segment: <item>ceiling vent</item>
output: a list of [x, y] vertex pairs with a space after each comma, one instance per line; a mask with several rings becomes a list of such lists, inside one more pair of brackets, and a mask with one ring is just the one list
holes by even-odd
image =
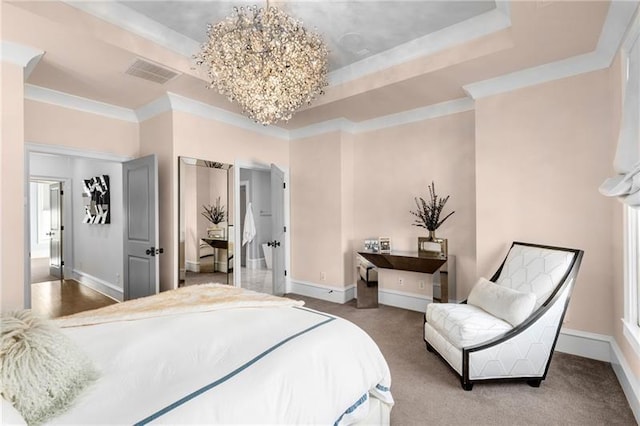
[[164, 84], [171, 80], [179, 75], [179, 73], [172, 70], [139, 58], [124, 72], [127, 74], [137, 77], [160, 84]]

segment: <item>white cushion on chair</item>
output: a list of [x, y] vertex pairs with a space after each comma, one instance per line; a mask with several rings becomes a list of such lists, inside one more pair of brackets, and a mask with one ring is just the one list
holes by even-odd
[[426, 316], [426, 320], [432, 327], [449, 340], [451, 344], [460, 349], [464, 347], [470, 346], [487, 341], [512, 329], [512, 326], [507, 322], [490, 314], [478, 307], [468, 304], [432, 303], [427, 306]]
[[480, 278], [475, 285], [468, 296], [467, 303], [479, 307], [491, 314], [508, 322], [513, 326], [517, 326], [530, 316], [534, 309], [536, 302], [536, 296], [532, 293], [526, 293], [514, 290], [494, 283], [484, 278]]

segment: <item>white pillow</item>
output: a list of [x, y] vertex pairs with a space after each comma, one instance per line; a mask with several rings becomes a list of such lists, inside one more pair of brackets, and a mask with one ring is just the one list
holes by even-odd
[[97, 373], [89, 359], [72, 340], [62, 333], [49, 321], [32, 314], [30, 310], [2, 313], [0, 340], [0, 389], [3, 397], [13, 405], [28, 424], [39, 424], [66, 410], [80, 392], [97, 378]]
[[515, 327], [521, 323], [530, 316], [534, 309], [536, 302], [536, 296], [532, 293], [524, 293], [494, 283], [484, 278], [480, 278], [473, 288], [466, 302], [480, 308], [491, 314], [508, 322]]

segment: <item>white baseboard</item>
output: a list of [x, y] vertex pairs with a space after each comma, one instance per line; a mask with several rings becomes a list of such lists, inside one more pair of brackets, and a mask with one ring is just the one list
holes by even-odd
[[74, 269], [73, 274], [75, 280], [88, 287], [117, 301], [123, 301], [123, 289], [119, 288], [115, 285], [93, 276]]
[[344, 304], [355, 297], [355, 286], [352, 285], [345, 288], [328, 286], [296, 280], [291, 280], [288, 292], [332, 302]]
[[611, 336], [569, 329], [562, 327], [554, 350], [561, 352], [606, 362], [611, 362]]
[[615, 340], [612, 338], [610, 342], [611, 344], [611, 365], [626, 396], [637, 423], [640, 424], [640, 382], [639, 378], [635, 376]]
[[246, 261], [246, 268], [254, 270], [259, 269], [266, 269], [266, 262], [264, 258], [256, 258], [258, 259], [247, 258]]
[[185, 261], [185, 267], [186, 271], [199, 273], [200, 271], [200, 262], [188, 261], [189, 260]]
[[427, 296], [413, 294], [389, 289], [379, 288], [378, 293], [378, 299], [380, 304], [406, 309], [423, 313], [426, 312], [427, 305], [432, 302], [432, 298]]

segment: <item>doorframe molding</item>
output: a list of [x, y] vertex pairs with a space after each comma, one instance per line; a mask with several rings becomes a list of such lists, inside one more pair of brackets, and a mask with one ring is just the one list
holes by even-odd
[[[31, 273], [30, 250], [31, 233], [30, 216], [30, 185], [31, 173], [30, 166], [31, 154], [50, 154], [69, 157], [107, 161], [120, 163], [131, 160], [133, 158], [116, 154], [104, 152], [79, 149], [65, 146], [50, 144], [44, 144], [31, 141], [25, 141], [24, 148], [24, 172], [23, 179], [24, 185], [23, 189], [24, 193], [24, 216], [23, 220], [24, 234], [24, 263], [23, 267], [24, 273], [24, 302], [25, 308], [31, 308]], [[71, 238], [71, 250], [73, 255], [73, 241]], [[72, 223], [70, 233], [73, 233]], [[58, 181], [62, 178], [54, 178]], [[65, 247], [68, 253], [69, 247]], [[65, 261], [65, 266], [69, 267], [73, 265], [66, 265]], [[68, 178], [70, 182], [72, 178]]]
[[[284, 172], [284, 178], [287, 189], [284, 193], [284, 223], [287, 229], [285, 233], [285, 269], [288, 273], [285, 277], [285, 288], [288, 289], [291, 275], [290, 263], [291, 243], [290, 232], [291, 228], [290, 223], [290, 174], [289, 167], [272, 162], [276, 165]], [[239, 225], [241, 220], [240, 215], [239, 203], [240, 195], [240, 169], [245, 169], [261, 171], [271, 171], [270, 162], [269, 164], [253, 161], [240, 159], [236, 159], [233, 164], [234, 168], [234, 223]], [[241, 267], [237, 264], [241, 256], [242, 238], [240, 234], [240, 226], [234, 226], [234, 264], [234, 286], [241, 287]]]
[[[63, 190], [62, 203], [63, 209], [62, 216], [62, 224], [64, 227], [62, 244], [63, 248], [62, 260], [65, 262], [62, 271], [64, 277], [72, 277], [74, 268], [73, 243], [73, 199], [72, 194], [73, 182], [73, 178], [69, 177], [59, 177], [44, 175], [29, 175], [30, 182], [34, 180], [43, 180], [59, 182], [63, 184]], [[31, 205], [31, 197], [29, 196], [27, 201], [27, 205], [30, 213]], [[31, 228], [29, 228], [29, 245], [31, 240]], [[28, 256], [29, 262], [29, 271], [30, 269], [30, 256]], [[30, 244], [27, 250], [30, 255]], [[29, 274], [29, 284], [31, 279]]]

